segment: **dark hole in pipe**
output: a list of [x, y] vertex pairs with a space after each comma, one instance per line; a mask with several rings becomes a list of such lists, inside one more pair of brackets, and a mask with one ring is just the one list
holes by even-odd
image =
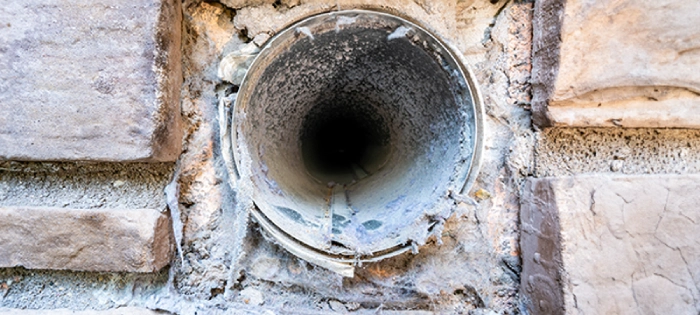
[[371, 106], [361, 103], [349, 103], [342, 101], [335, 100], [330, 104], [318, 104], [305, 116], [300, 137], [303, 159], [306, 168], [310, 175], [325, 183], [348, 184], [362, 179], [376, 172], [387, 161], [389, 154], [390, 132], [384, 118]]

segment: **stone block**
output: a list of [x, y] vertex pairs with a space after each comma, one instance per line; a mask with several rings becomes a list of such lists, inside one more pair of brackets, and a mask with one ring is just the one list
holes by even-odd
[[619, 1], [546, 0], [536, 2], [533, 23], [533, 120], [539, 127], [562, 126], [588, 127], [592, 126], [700, 128], [700, 72], [696, 69], [700, 61], [700, 30], [696, 22], [700, 17], [700, 2], [679, 0], [625, 0]]
[[0, 308], [0, 313], [8, 315], [157, 315], [170, 314], [165, 312], [155, 311], [149, 309], [136, 307], [121, 307], [119, 308], [104, 310], [86, 310], [78, 311], [66, 309], [54, 309], [38, 310], [20, 309]]
[[0, 267], [11, 267], [20, 266], [31, 269], [58, 269], [88, 271], [131, 272], [155, 272], [170, 263], [171, 251], [171, 234], [169, 217], [157, 211], [150, 209], [136, 209], [116, 210], [96, 209], [92, 210], [38, 207], [0, 207]]
[[611, 176], [597, 175], [530, 179], [524, 188], [521, 207], [521, 245], [523, 264], [522, 291], [529, 301], [527, 305], [532, 314], [628, 314], [640, 312], [646, 314], [697, 314], [700, 309], [700, 214], [697, 207], [700, 203], [700, 175]]
[[106, 0], [88, 1], [27, 0], [4, 3], [0, 10], [0, 113], [0, 160], [79, 160], [102, 161], [175, 161], [181, 150], [182, 136], [179, 99], [182, 79], [180, 44], [181, 15], [180, 2], [173, 0], [110, 1]]

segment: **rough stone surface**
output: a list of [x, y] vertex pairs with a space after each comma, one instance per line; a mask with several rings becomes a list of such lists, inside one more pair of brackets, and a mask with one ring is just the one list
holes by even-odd
[[[78, 272], [57, 270], [0, 269], [0, 307], [25, 308], [107, 309], [122, 306], [140, 306], [183, 314], [327, 314], [335, 310], [364, 314], [518, 314], [518, 291], [520, 267], [518, 240], [518, 200], [521, 183], [532, 170], [534, 139], [528, 108], [532, 3], [527, 1], [379, 1], [375, 0], [339, 1], [252, 1], [238, 10], [233, 2], [183, 1], [183, 83], [182, 106], [185, 133], [183, 154], [175, 167], [174, 181], [167, 187], [167, 201], [182, 250], [173, 257], [172, 265], [155, 274]], [[246, 213], [251, 202], [238, 193], [246, 187], [229, 186], [229, 178], [220, 153], [217, 104], [229, 100], [238, 87], [220, 79], [217, 74], [221, 59], [252, 41], [259, 46], [287, 24], [321, 10], [335, 10], [339, 4], [341, 9], [368, 8], [391, 12], [417, 21], [445, 41], [474, 72], [482, 91], [485, 105], [486, 148], [479, 178], [470, 194], [453, 196], [455, 214], [447, 220], [443, 233], [418, 250], [417, 254], [408, 253], [379, 262], [358, 266], [355, 278], [347, 279], [296, 257], [274, 243]], [[47, 175], [48, 187], [42, 185], [43, 172], [25, 176], [26, 169], [35, 169], [21, 163], [19, 172], [10, 171], [8, 189], [13, 196], [3, 201], [11, 205], [23, 193], [40, 195], [44, 202], [62, 208], [61, 200], [42, 197], [53, 192], [64, 194], [71, 207], [110, 207], [120, 200], [108, 198], [104, 205], [90, 197], [80, 200], [72, 198], [89, 183], [90, 175], [79, 175], [75, 185], [64, 172], [58, 178]], [[140, 181], [141, 168], [123, 175], [106, 169], [97, 178], [97, 198], [110, 186], [123, 189]], [[158, 176], [158, 185], [147, 186], [157, 192], [163, 179]], [[253, 292], [261, 292], [264, 299], [249, 299], [260, 295]], [[2, 291], [2, 282], [8, 283], [8, 290]], [[128, 192], [122, 189], [115, 197]]]
[[181, 12], [179, 1], [164, 0], [118, 1], [12, 1], [0, 7], [0, 89], [0, 159], [17, 160], [160, 161], [175, 161], [181, 150], [182, 135], [179, 102], [181, 80], [180, 27]]
[[700, 109], [700, 74], [695, 70], [700, 61], [700, 30], [694, 23], [700, 16], [700, 2], [678, 0], [648, 1], [594, 1], [572, 0], [566, 1], [546, 0], [536, 4], [533, 58], [534, 122], [541, 127], [558, 126], [599, 126], [700, 128], [700, 117], [696, 114]]
[[636, 128], [632, 129], [612, 128], [550, 128], [537, 134], [537, 142], [535, 148], [535, 163], [533, 173], [536, 177], [567, 176], [578, 174], [657, 174], [672, 173], [676, 174], [693, 173], [700, 173], [700, 130], [692, 129], [662, 129]]
[[[184, 150], [167, 194], [167, 203], [180, 236], [181, 251], [173, 257], [172, 265], [154, 273], [118, 273], [0, 268], [0, 307], [19, 309], [110, 309], [127, 306], [145, 307], [180, 314], [327, 314], [334, 311], [361, 314], [521, 314], [520, 296], [532, 293], [526, 283], [535, 283], [538, 291], [571, 303], [573, 291], [581, 313], [592, 313], [584, 298], [598, 294], [603, 302], [615, 292], [605, 288], [588, 294], [577, 292], [588, 286], [613, 282], [601, 278], [590, 284], [572, 283], [568, 273], [546, 272], [559, 265], [541, 262], [594, 259], [601, 256], [579, 257], [591, 250], [584, 248], [572, 253], [538, 251], [540, 236], [531, 227], [539, 214], [540, 229], [552, 242], [560, 216], [541, 216], [553, 213], [551, 203], [563, 209], [562, 193], [541, 195], [562, 190], [561, 180], [525, 179], [531, 177], [595, 173], [565, 190], [567, 201], [591, 201], [592, 181], [613, 181], [610, 174], [700, 173], [700, 135], [699, 130], [596, 128], [555, 128], [533, 133], [530, 117], [530, 35], [558, 38], [560, 23], [545, 23], [549, 13], [563, 18], [563, 0], [538, 0], [534, 31], [531, 24], [532, 1], [346, 1], [295, 1], [241, 0], [183, 1], [183, 86]], [[220, 152], [217, 105], [230, 100], [237, 87], [221, 79], [217, 72], [222, 59], [251, 43], [260, 46], [287, 24], [310, 14], [338, 8], [370, 8], [392, 12], [421, 23], [461, 54], [477, 76], [485, 103], [486, 146], [480, 175], [469, 196], [454, 195], [455, 215], [447, 220], [444, 232], [418, 251], [358, 267], [355, 277], [349, 280], [295, 257], [274, 243], [246, 214], [250, 203], [238, 193], [246, 187], [228, 186], [229, 180]], [[117, 164], [0, 162], [0, 206], [43, 206], [81, 208], [163, 208], [162, 191], [174, 165]], [[621, 271], [630, 285], [615, 287], [633, 291], [640, 304], [628, 313], [655, 313], [654, 306], [670, 314], [697, 313], [697, 309], [683, 309], [698, 298], [688, 281], [698, 267], [681, 270], [680, 253], [691, 266], [699, 257], [687, 257], [685, 251], [666, 250], [659, 242], [670, 242], [663, 233], [647, 248], [636, 243], [644, 238], [634, 229], [635, 220], [625, 220], [624, 228], [638, 234], [603, 239], [615, 246], [626, 241], [643, 256], [630, 260], [628, 248], [614, 253], [625, 259], [616, 269], [645, 267], [632, 276]], [[610, 89], [609, 94], [632, 95], [640, 88], [661, 102], [693, 97], [692, 92], [676, 87], [633, 87], [625, 94], [623, 88]], [[596, 213], [573, 223], [588, 224], [588, 219], [613, 221], [603, 208], [608, 192], [595, 185]], [[532, 80], [535, 85], [534, 120], [538, 118], [543, 92], [555, 82], [543, 80], [543, 71], [534, 71]], [[542, 52], [560, 52], [558, 41], [535, 45], [535, 61], [542, 62]], [[669, 200], [669, 209], [658, 225], [661, 232], [668, 218], [687, 223]], [[541, 298], [526, 306], [531, 310], [548, 306], [550, 314], [565, 311]], [[666, 184], [668, 175], [642, 178], [648, 190]], [[607, 234], [609, 229], [605, 226], [580, 232], [582, 242], [590, 242], [593, 233]], [[519, 204], [524, 182], [526, 199], [538, 193], [537, 207]], [[608, 92], [581, 96], [568, 101], [604, 99]], [[616, 183], [605, 189], [625, 195], [626, 183]], [[590, 203], [567, 207], [575, 213], [590, 211]], [[600, 303], [601, 312], [616, 313], [610, 304]], [[529, 226], [523, 225], [523, 241], [519, 242], [521, 223], [532, 218]], [[629, 301], [629, 294], [623, 292], [620, 304]], [[637, 215], [623, 201], [626, 214]], [[610, 276], [611, 270], [595, 271], [602, 276]], [[591, 267], [584, 265], [581, 272], [591, 273]], [[559, 58], [547, 59], [558, 67]], [[671, 241], [685, 237], [677, 232]], [[666, 200], [666, 190], [661, 188], [661, 198]], [[685, 195], [699, 195], [688, 188]], [[576, 266], [564, 264], [563, 272]], [[614, 122], [625, 126], [627, 119]], [[536, 271], [543, 277], [529, 277]], [[682, 242], [668, 244], [681, 248]]]
[[[523, 291], [530, 299], [529, 307], [536, 313], [548, 310], [552, 313], [617, 314], [640, 312], [647, 314], [697, 314], [700, 309], [700, 215], [696, 210], [700, 200], [700, 175], [612, 176], [597, 176], [529, 179], [522, 198], [522, 227]], [[548, 305], [563, 305], [566, 310], [555, 308], [546, 309]], [[540, 284], [548, 284], [546, 291]]]
[[135, 209], [144, 208], [161, 210], [166, 208], [163, 190], [172, 176], [175, 163], [124, 163], [48, 162], [7, 162], [0, 162], [0, 206], [23, 206], [54, 207], [80, 209]]
[[66, 309], [31, 310], [21, 309], [0, 308], [0, 313], [10, 315], [144, 315], [169, 314], [169, 313], [150, 310], [150, 309], [134, 307], [121, 307], [121, 308], [105, 310], [87, 310], [77, 311]]
[[75, 310], [89, 309], [102, 310], [128, 306], [144, 306], [138, 302], [149, 299], [156, 295], [160, 295], [167, 286], [169, 268], [163, 268], [160, 272], [150, 273], [118, 273], [96, 272], [80, 272], [64, 270], [32, 270], [19, 267], [14, 268], [0, 268], [0, 307], [19, 309], [58, 309], [63, 308]]
[[32, 269], [61, 269], [95, 271], [155, 272], [170, 263], [170, 222], [167, 216], [155, 210], [147, 209], [115, 210], [89, 210], [37, 207], [2, 207], [0, 211], [0, 267], [21, 266]]

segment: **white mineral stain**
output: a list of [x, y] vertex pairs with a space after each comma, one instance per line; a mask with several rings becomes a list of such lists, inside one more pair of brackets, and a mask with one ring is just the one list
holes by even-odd
[[304, 34], [312, 40], [315, 38], [311, 32], [311, 30], [307, 27], [297, 27], [296, 30], [298, 33], [302, 33]]
[[337, 21], [336, 23], [335, 30], [337, 34], [340, 30], [340, 26], [345, 25], [350, 25], [356, 22], [357, 18], [355, 17], [339, 16]]
[[400, 26], [392, 32], [387, 38], [389, 40], [400, 38], [406, 36], [406, 35], [411, 29], [411, 28], [403, 26]]
[[255, 56], [260, 50], [258, 46], [255, 43], [251, 42], [240, 49], [231, 53], [224, 57], [220, 63], [217, 74], [220, 79], [224, 80], [236, 85], [240, 85], [242, 83], [243, 79]]

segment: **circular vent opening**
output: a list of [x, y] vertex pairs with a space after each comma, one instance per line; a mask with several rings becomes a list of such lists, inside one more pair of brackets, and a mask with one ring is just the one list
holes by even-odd
[[339, 260], [368, 259], [396, 254], [415, 244], [422, 244], [433, 227], [451, 213], [450, 192], [460, 192], [473, 181], [481, 136], [480, 127], [481, 109], [472, 78], [446, 46], [419, 26], [401, 18], [373, 11], [353, 10], [322, 14], [301, 21], [274, 37], [253, 62], [238, 93], [232, 116], [232, 140], [236, 165], [241, 175], [241, 183], [248, 188], [257, 207], [256, 216], [263, 226], [296, 254]]

